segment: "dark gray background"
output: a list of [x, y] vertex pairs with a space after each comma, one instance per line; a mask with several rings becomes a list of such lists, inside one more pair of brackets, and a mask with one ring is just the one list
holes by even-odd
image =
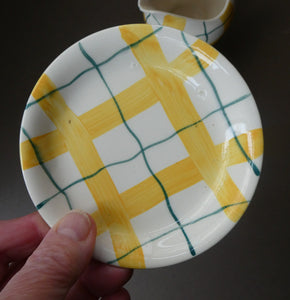
[[[233, 63], [245, 79], [253, 93], [260, 111], [264, 128], [265, 146], [265, 155], [261, 179], [252, 203], [238, 225], [217, 245], [203, 254], [187, 262], [161, 269], [137, 271], [127, 287], [134, 299], [203, 299], [290, 299], [289, 253], [290, 255], [289, 206], [289, 123], [290, 80], [289, 76], [290, 24], [289, 20], [290, 0], [274, 1], [244, 0], [237, 1], [235, 17], [229, 30], [215, 47]], [[18, 150], [18, 136], [22, 114], [28, 97], [38, 78], [51, 61], [70, 45], [89, 34], [111, 26], [129, 23], [143, 23], [143, 18], [137, 7], [137, 0], [73, 1], [32, 1], [26, 0], [1, 3], [1, 93], [0, 126], [1, 130], [0, 197], [0, 219], [6, 219], [22, 216], [35, 210], [29, 197], [21, 175]]]

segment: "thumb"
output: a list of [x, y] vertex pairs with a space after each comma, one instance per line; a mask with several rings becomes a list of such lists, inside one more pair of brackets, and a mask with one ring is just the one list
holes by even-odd
[[2, 293], [2, 299], [33, 299], [64, 299], [69, 290], [77, 280], [91, 260], [96, 236], [96, 230], [94, 222], [90, 216], [80, 211], [72, 211], [62, 218], [47, 234], [39, 246], [29, 258], [23, 267], [8, 283]]

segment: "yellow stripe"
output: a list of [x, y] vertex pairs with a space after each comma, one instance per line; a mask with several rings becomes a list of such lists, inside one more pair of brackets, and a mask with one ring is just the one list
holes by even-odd
[[96, 224], [97, 232], [97, 236], [101, 235], [103, 233], [107, 230], [109, 225], [107, 225], [103, 219], [103, 218], [99, 210], [94, 211], [91, 215], [94, 220]]
[[[101, 215], [103, 219], [109, 227], [116, 257], [120, 257], [135, 247], [140, 247], [134, 255], [120, 261], [120, 265], [130, 267], [136, 266], [141, 268], [145, 268], [143, 252], [138, 239], [134, 231], [129, 218], [122, 204], [121, 198], [107, 170], [103, 170], [100, 174], [85, 181], [97, 204]], [[85, 177], [93, 173], [104, 166], [92, 142], [91, 137], [81, 122], [66, 104], [60, 93], [57, 92], [38, 103], [58, 129], [64, 140], [82, 176]], [[32, 94], [35, 99], [39, 98], [47, 93], [47, 91], [56, 89], [53, 83], [45, 73], [38, 83]]]
[[[141, 183], [122, 193], [122, 198], [127, 211], [130, 218], [136, 217], [138, 215], [148, 210], [165, 200], [164, 195], [160, 189], [155, 183], [154, 178], [150, 177], [145, 180]], [[162, 183], [165, 188], [169, 197], [189, 187], [202, 180], [202, 178], [194, 164], [190, 158], [187, 158], [157, 173], [156, 175]]]
[[[261, 128], [247, 132], [246, 134], [241, 134], [238, 138], [241, 144], [241, 145], [248, 155], [252, 160], [262, 155], [263, 153], [263, 133]], [[240, 150], [234, 138], [215, 147], [221, 158], [226, 152], [227, 156], [227, 166], [230, 166], [242, 163], [247, 161], [246, 157]]]
[[[131, 219], [159, 204], [164, 200], [164, 195], [159, 189], [155, 188], [154, 180], [150, 177], [139, 184], [124, 192], [121, 195], [126, 211]], [[156, 174], [163, 184], [169, 196], [171, 196], [181, 191], [194, 185], [203, 179], [191, 158], [187, 158], [179, 162], [162, 170]], [[238, 137], [242, 146], [252, 159], [255, 159], [263, 154], [263, 139], [262, 128], [250, 131]], [[245, 157], [237, 147], [235, 139], [234, 138], [226, 142], [215, 146], [216, 150], [220, 157], [226, 152], [229, 154], [225, 162], [227, 163], [226, 167], [246, 162]], [[97, 227], [99, 235], [106, 231], [107, 227], [100, 223]], [[96, 221], [101, 218], [99, 211], [95, 211], [93, 215]]]
[[[57, 152], [57, 156], [67, 152], [67, 148], [62, 136], [58, 130], [55, 130], [51, 132], [38, 137], [32, 138], [32, 141], [37, 147], [42, 156], [44, 162], [49, 160], [55, 158]], [[21, 142], [20, 147], [21, 159], [22, 169], [25, 170], [37, 166], [39, 162], [31, 145], [30, 141]]]
[[[178, 74], [178, 76], [184, 80], [184, 81], [188, 79], [187, 77], [192, 77], [201, 72], [200, 67], [189, 49], [187, 49], [173, 61], [170, 64], [167, 68]], [[206, 43], [201, 40], [196, 40], [196, 42], [190, 46], [203, 58], [201, 61], [203, 68], [207, 68], [216, 58], [218, 54], [217, 50], [210, 46]]]
[[[168, 64], [155, 35], [153, 35], [131, 50], [142, 67], [152, 88], [158, 96], [163, 107], [175, 130], [182, 128], [201, 119], [194, 107], [188, 94], [183, 84], [183, 80], [168, 70]], [[224, 206], [235, 203], [245, 201], [244, 197], [236, 186], [226, 170], [224, 159], [218, 156], [212, 140], [203, 122], [178, 134], [191, 157], [191, 158], [205, 181], [213, 191], [221, 205]], [[133, 43], [145, 36], [153, 32], [153, 30], [150, 26], [142, 27], [128, 25], [120, 27], [122, 38], [129, 44]], [[226, 214], [232, 221], [236, 222], [244, 212], [246, 205], [232, 206], [226, 210]], [[199, 57], [208, 64], [207, 58]]]
[[[120, 93], [115, 97], [122, 108], [122, 112], [126, 120], [130, 119], [158, 102], [158, 98], [156, 96], [153, 92], [145, 79], [142, 79], [127, 89]], [[119, 125], [123, 122], [117, 109], [113, 99], [112, 98], [107, 101], [91, 110], [83, 114], [80, 119], [90, 134], [93, 139], [103, 134]]]
[[231, 13], [232, 15], [233, 9], [233, 5], [230, 0], [229, 3], [224, 13], [220, 18], [220, 19], [224, 25], [224, 30], [225, 32], [228, 28], [230, 24], [232, 17], [232, 16], [230, 17]]
[[165, 15], [163, 23], [163, 26], [167, 26], [170, 27], [183, 31], [185, 27], [186, 23], [186, 18], [182, 17], [175, 16], [171, 15]]

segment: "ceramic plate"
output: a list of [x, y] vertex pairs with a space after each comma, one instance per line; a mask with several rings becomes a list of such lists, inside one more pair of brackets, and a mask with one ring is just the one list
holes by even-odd
[[22, 168], [27, 188], [38, 211], [50, 226], [71, 209], [81, 209], [91, 214], [97, 224], [98, 233], [94, 254], [95, 258], [107, 263], [129, 268], [148, 268], [169, 265], [189, 259], [211, 247], [232, 229], [248, 207], [260, 175], [263, 149], [263, 139], [260, 119], [254, 99], [246, 84], [234, 67], [216, 50], [206, 43], [192, 36], [171, 28], [143, 24], [115, 27], [88, 36], [65, 51], [48, 67], [35, 86], [26, 106], [21, 127], [20, 146]]

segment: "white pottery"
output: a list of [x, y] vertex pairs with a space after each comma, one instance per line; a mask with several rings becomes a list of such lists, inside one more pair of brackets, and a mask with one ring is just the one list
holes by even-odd
[[215, 244], [231, 230], [243, 214], [250, 203], [260, 175], [263, 152], [263, 137], [260, 118], [254, 99], [246, 83], [229, 61], [210, 45], [189, 34], [167, 27], [140, 24], [115, 27], [98, 32], [83, 39], [66, 50], [46, 69], [31, 93], [22, 120], [20, 139], [20, 149], [22, 170], [29, 193], [38, 211], [51, 227], [64, 215], [72, 209], [83, 209], [95, 219], [98, 233], [94, 255], [96, 259], [114, 265], [132, 268], [149, 268], [165, 266], [187, 260], [203, 252]]
[[154, 25], [163, 25], [176, 28], [177, 29], [182, 30], [189, 34], [193, 35], [211, 44], [215, 43], [223, 34], [228, 27], [233, 15], [233, 8], [234, 0], [138, 0], [139, 9], [143, 12], [146, 23]]

